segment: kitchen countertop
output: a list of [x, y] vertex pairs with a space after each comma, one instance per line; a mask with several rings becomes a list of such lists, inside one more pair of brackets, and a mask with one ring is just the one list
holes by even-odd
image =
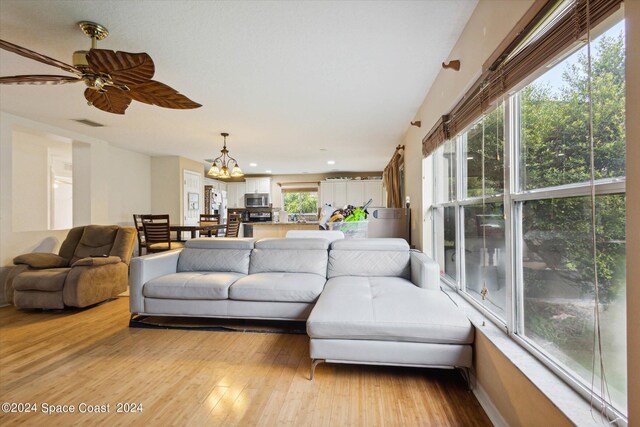
[[318, 226], [319, 222], [308, 222], [304, 223], [290, 222], [253, 222], [249, 223], [244, 223], [244, 225], [250, 225], [254, 226], [267, 225], [290, 226], [311, 225], [313, 225]]

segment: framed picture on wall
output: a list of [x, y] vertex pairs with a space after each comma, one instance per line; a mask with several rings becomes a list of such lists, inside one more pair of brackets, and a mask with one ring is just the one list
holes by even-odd
[[189, 192], [188, 195], [188, 210], [199, 210], [199, 194], [197, 193]]

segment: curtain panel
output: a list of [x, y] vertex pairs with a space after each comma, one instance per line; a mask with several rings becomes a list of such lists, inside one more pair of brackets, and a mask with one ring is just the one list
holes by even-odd
[[383, 171], [383, 184], [387, 192], [387, 207], [394, 208], [401, 208], [403, 204], [401, 189], [401, 184], [400, 165], [404, 160], [404, 156], [399, 152], [404, 150], [404, 146], [398, 146], [390, 161]]

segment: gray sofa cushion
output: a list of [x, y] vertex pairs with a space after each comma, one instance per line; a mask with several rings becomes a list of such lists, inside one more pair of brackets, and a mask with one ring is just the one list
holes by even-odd
[[404, 279], [389, 277], [339, 277], [329, 279], [307, 322], [307, 332], [312, 339], [341, 339], [397, 341], [448, 344], [468, 344], [473, 342], [474, 330], [466, 316], [443, 292], [421, 289]]
[[247, 276], [240, 279], [231, 286], [229, 293], [231, 299], [235, 300], [258, 301], [291, 302], [314, 302], [323, 290], [326, 280], [324, 276], [306, 273], [258, 273]]
[[208, 272], [182, 272], [161, 276], [154, 279], [145, 284], [143, 288], [143, 295], [148, 298], [177, 299], [216, 300], [221, 300], [228, 299], [229, 295], [229, 286], [245, 275], [237, 273]]
[[214, 249], [184, 248], [180, 254], [178, 262], [177, 271], [180, 272], [201, 271], [206, 272], [232, 272], [244, 274], [248, 274], [249, 268], [251, 250], [245, 249]]
[[294, 240], [287, 238], [267, 238], [258, 240], [255, 244], [256, 249], [302, 250], [327, 250], [329, 247], [329, 242], [327, 239], [319, 238], [299, 238]]
[[375, 238], [371, 239], [350, 239], [338, 240], [332, 243], [329, 255], [327, 278], [343, 276], [381, 276], [410, 278], [410, 247], [404, 239]]
[[332, 242], [331, 247], [332, 250], [350, 250], [383, 251], [409, 251], [410, 247], [407, 242], [407, 241], [401, 238], [369, 238], [365, 239], [343, 239]]
[[217, 237], [213, 238], [201, 238], [191, 239], [185, 242], [185, 248], [210, 249], [240, 249], [249, 250], [253, 249], [256, 239], [250, 238], [232, 238]]
[[265, 239], [257, 241], [251, 256], [249, 272], [251, 274], [273, 272], [304, 273], [312, 273], [326, 277], [328, 254], [328, 241], [324, 239], [319, 239], [310, 238], [306, 239]]

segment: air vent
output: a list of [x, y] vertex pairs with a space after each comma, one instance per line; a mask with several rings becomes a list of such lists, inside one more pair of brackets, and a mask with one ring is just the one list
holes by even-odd
[[94, 127], [104, 127], [104, 125], [87, 119], [72, 119], [75, 121], [79, 123], [83, 124], [87, 126]]

